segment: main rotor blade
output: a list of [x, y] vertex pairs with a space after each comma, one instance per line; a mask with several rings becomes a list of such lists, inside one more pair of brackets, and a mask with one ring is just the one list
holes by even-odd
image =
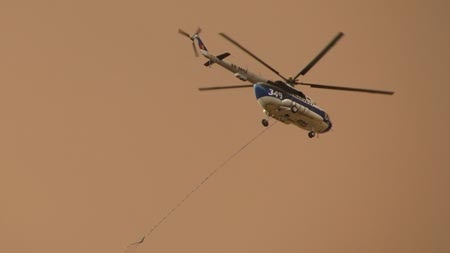
[[219, 33], [219, 35], [220, 35], [233, 44], [251, 56], [256, 60], [262, 64], [273, 72], [287, 82], [289, 80], [283, 76], [276, 70], [261, 59], [251, 52], [241, 45], [236, 41], [227, 35], [223, 33]]
[[201, 33], [202, 29], [199, 27], [198, 27], [195, 33], [197, 35], [199, 35]]
[[227, 89], [242, 88], [246, 88], [253, 87], [253, 84], [247, 84], [245, 85], [226, 86], [219, 86], [203, 87], [199, 88], [199, 91], [207, 91], [214, 90]]
[[329, 89], [338, 90], [348, 91], [359, 92], [373, 93], [377, 94], [392, 95], [395, 93], [391, 91], [376, 90], [370, 89], [355, 88], [339, 86], [326, 85], [318, 84], [306, 83], [301, 82], [295, 84], [306, 85], [307, 85], [313, 88]]
[[296, 80], [300, 75], [305, 75], [323, 56], [341, 39], [344, 34], [345, 33], [339, 32], [334, 38], [318, 55], [302, 70], [292, 79]]

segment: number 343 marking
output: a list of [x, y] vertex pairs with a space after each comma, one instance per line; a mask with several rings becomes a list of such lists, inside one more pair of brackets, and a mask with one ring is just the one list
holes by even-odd
[[280, 99], [283, 99], [283, 93], [278, 91], [272, 90], [274, 89], [269, 89], [269, 91], [268, 95], [273, 96]]

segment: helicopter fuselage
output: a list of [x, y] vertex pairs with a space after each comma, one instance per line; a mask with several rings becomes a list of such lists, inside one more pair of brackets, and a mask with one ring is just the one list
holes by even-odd
[[324, 133], [330, 130], [332, 126], [330, 119], [327, 113], [316, 105], [313, 101], [302, 93], [281, 82], [259, 82], [253, 85], [256, 98], [258, 102], [264, 109], [265, 114], [286, 124], [293, 124], [307, 131], [318, 133]]

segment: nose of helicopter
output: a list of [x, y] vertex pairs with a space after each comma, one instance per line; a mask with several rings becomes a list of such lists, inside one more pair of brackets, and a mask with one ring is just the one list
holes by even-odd
[[326, 122], [328, 125], [328, 127], [324, 130], [320, 133], [324, 133], [330, 131], [332, 127], [332, 125], [331, 121], [326, 121]]
[[261, 83], [255, 83], [254, 86], [254, 90], [256, 98], [258, 99], [262, 97], [267, 96], [268, 91], [267, 90]]

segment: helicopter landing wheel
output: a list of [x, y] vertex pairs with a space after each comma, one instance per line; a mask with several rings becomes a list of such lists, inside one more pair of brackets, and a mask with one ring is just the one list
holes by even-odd
[[262, 121], [261, 122], [264, 127], [268, 127], [269, 123], [267, 119], [262, 119]]
[[316, 133], [314, 131], [310, 131], [308, 134], [309, 138], [311, 138], [315, 137]]
[[298, 108], [296, 106], [292, 106], [291, 109], [291, 110], [293, 113], [297, 113], [298, 112]]

